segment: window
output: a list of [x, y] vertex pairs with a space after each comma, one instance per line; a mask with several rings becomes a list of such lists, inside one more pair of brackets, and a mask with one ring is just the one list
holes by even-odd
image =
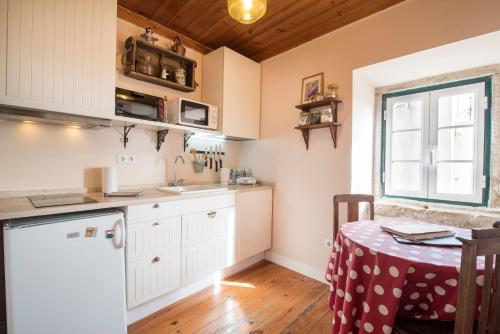
[[407, 91], [387, 94], [383, 96], [382, 187], [384, 195], [388, 197], [399, 197], [471, 205], [487, 205], [488, 191], [487, 177], [489, 173], [489, 151], [491, 78], [473, 79]]

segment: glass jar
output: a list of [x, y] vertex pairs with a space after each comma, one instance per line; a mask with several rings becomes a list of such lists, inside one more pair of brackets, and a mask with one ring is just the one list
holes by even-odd
[[321, 110], [320, 123], [329, 123], [333, 122], [333, 113], [331, 109], [332, 108], [323, 108], [325, 109]]
[[299, 121], [299, 126], [311, 125], [311, 114], [308, 112], [300, 112]]
[[175, 78], [177, 83], [182, 85], [186, 85], [186, 72], [183, 68], [179, 68], [175, 70]]
[[337, 91], [337, 85], [333, 84], [331, 84], [327, 86], [328, 91], [326, 96], [327, 98], [336, 99], [338, 98]]
[[311, 116], [311, 124], [319, 124], [321, 119], [321, 111], [312, 111], [314, 112], [310, 112]]

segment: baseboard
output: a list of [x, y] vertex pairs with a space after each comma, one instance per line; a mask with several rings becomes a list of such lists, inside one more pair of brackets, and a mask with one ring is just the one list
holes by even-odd
[[229, 267], [215, 273], [210, 276], [180, 288], [170, 293], [143, 304], [137, 306], [127, 311], [127, 321], [128, 325], [138, 321], [178, 301], [204, 289], [212, 285], [225, 278], [243, 270], [266, 258], [264, 252], [263, 252], [241, 261]]
[[325, 280], [325, 271], [319, 269], [303, 263], [289, 258], [272, 251], [266, 251], [265, 256], [267, 260], [287, 268], [291, 270], [311, 278], [316, 280], [322, 283], [329, 284]]

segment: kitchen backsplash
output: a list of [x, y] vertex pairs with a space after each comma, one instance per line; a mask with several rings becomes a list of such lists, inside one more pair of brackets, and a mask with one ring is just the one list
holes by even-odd
[[[101, 188], [101, 167], [116, 164], [116, 154], [134, 154], [137, 162], [118, 165], [118, 186], [151, 185], [173, 181], [173, 163], [176, 156], [182, 153], [186, 163], [182, 164], [179, 160], [177, 168], [178, 177], [191, 182], [219, 182], [219, 173], [207, 168], [200, 174], [195, 174], [189, 156], [189, 148], [183, 153], [183, 134], [170, 132], [160, 151], [156, 152], [156, 132], [132, 128], [126, 150], [121, 141], [123, 129], [119, 127], [99, 130], [76, 129], [58, 126], [0, 121], [0, 142], [2, 146], [2, 155], [0, 159], [0, 196], [12, 192], [87, 188], [90, 192]], [[203, 149], [207, 146], [221, 144], [225, 153], [223, 162], [225, 167], [237, 167], [240, 142], [226, 141], [217, 142], [193, 138], [189, 141], [192, 148]]]

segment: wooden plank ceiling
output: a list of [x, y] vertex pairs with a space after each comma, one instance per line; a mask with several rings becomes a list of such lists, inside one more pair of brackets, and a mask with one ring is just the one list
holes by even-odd
[[133, 16], [137, 24], [140, 20], [143, 25], [149, 24], [153, 25], [158, 24], [164, 27], [167, 32], [177, 31], [186, 41], [186, 45], [193, 47], [203, 52], [222, 46], [226, 46], [256, 61], [261, 61], [290, 49], [336, 29], [356, 21], [401, 2], [405, 0], [268, 0], [268, 7], [266, 15], [259, 21], [251, 25], [241, 24], [231, 18], [228, 13], [225, 0], [118, 0], [119, 7], [119, 16], [126, 19]]

